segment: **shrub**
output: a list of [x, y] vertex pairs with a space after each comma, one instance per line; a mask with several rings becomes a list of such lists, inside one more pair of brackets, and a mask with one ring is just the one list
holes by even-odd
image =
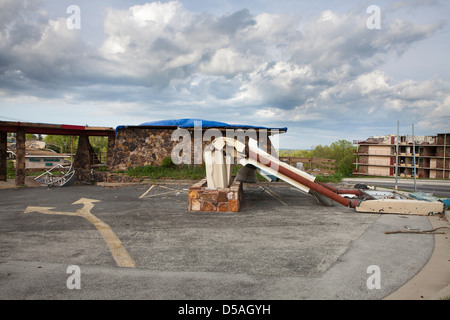
[[345, 176], [341, 173], [339, 172], [335, 172], [337, 173], [327, 176], [318, 175], [316, 178], [317, 181], [325, 183], [337, 183], [341, 182], [344, 177]]
[[7, 163], [7, 178], [10, 179], [15, 177], [15, 168], [14, 163], [10, 160], [8, 160]]
[[161, 167], [168, 168], [176, 168], [176, 166], [173, 162], [171, 157], [166, 157], [162, 160], [161, 165]]
[[206, 176], [205, 168], [201, 166], [193, 166], [191, 167], [187, 165], [180, 167], [175, 166], [175, 168], [168, 168], [161, 166], [155, 167], [148, 165], [146, 166], [129, 168], [127, 172], [129, 176], [154, 179], [164, 179], [187, 180], [197, 180], [201, 179]]

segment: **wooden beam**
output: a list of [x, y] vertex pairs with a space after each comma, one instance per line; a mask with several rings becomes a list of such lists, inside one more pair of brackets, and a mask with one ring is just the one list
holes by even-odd
[[116, 131], [110, 127], [93, 127], [73, 125], [59, 124], [30, 123], [26, 122], [12, 122], [0, 121], [0, 132], [17, 132], [19, 128], [25, 128], [26, 133], [35, 134], [41, 134], [64, 135], [80, 135], [84, 133], [88, 134], [90, 136], [108, 136], [108, 134]]

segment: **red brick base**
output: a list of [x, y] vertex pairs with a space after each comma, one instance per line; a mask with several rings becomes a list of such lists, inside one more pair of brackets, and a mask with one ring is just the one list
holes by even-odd
[[235, 180], [233, 182], [229, 188], [217, 189], [207, 189], [207, 182], [206, 178], [189, 187], [188, 204], [188, 210], [191, 211], [225, 212], [239, 212], [242, 200], [242, 194], [243, 190], [242, 183]]

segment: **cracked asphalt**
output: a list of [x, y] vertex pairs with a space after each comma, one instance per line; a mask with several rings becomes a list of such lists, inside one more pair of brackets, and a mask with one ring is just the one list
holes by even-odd
[[[384, 231], [402, 230], [406, 226], [423, 230], [432, 228], [427, 217], [357, 213], [352, 209], [336, 204], [330, 207], [322, 206], [313, 198], [283, 183], [244, 186], [244, 203], [239, 213], [200, 213], [187, 211], [187, 191], [189, 184], [166, 183], [157, 185], [139, 185], [116, 187], [94, 186], [74, 186], [62, 188], [31, 187], [0, 190], [0, 299], [145, 299], [152, 300], [229, 299], [233, 300], [250, 299], [289, 300], [328, 299], [362, 300], [383, 299], [404, 285], [420, 271], [431, 257], [434, 247], [434, 236], [429, 234], [384, 234]], [[80, 216], [26, 211], [29, 206], [46, 208], [50, 211], [72, 213], [83, 207], [80, 199], [96, 200], [89, 212], [109, 227], [134, 262], [134, 267], [119, 267], [112, 254], [113, 250], [94, 224]], [[79, 266], [81, 289], [68, 289], [68, 266]], [[379, 268], [380, 288], [370, 288], [372, 276], [371, 265]]]

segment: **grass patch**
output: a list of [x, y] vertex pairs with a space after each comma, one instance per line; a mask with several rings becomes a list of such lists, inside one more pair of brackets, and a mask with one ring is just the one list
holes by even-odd
[[[206, 177], [206, 169], [204, 165], [200, 166], [196, 165], [172, 166], [171, 164], [167, 164], [164, 166], [162, 165], [157, 167], [148, 165], [144, 166], [130, 168], [127, 172], [123, 172], [132, 177], [141, 178], [146, 178], [155, 180], [160, 179], [187, 180], [200, 180]], [[237, 171], [243, 166], [241, 165], [235, 165], [231, 174], [236, 175]], [[257, 171], [257, 177], [258, 181], [268, 181], [263, 177], [262, 177]]]
[[164, 167], [162, 166], [158, 167], [147, 165], [148, 166], [136, 167], [128, 169], [127, 174], [132, 177], [142, 178], [157, 179], [163, 179], [186, 180], [199, 180], [203, 179], [206, 175], [206, 171], [204, 166], [190, 166], [186, 165], [181, 167]]
[[108, 172], [108, 166], [100, 166], [102, 167], [98, 167], [94, 170], [101, 172]]
[[7, 163], [7, 174], [6, 174], [8, 179], [12, 179], [15, 178], [15, 170], [14, 163], [10, 160], [8, 160]]
[[326, 176], [318, 175], [316, 178], [317, 181], [324, 183], [340, 183], [344, 177], [344, 175], [343, 174], [338, 172], [334, 174]]

